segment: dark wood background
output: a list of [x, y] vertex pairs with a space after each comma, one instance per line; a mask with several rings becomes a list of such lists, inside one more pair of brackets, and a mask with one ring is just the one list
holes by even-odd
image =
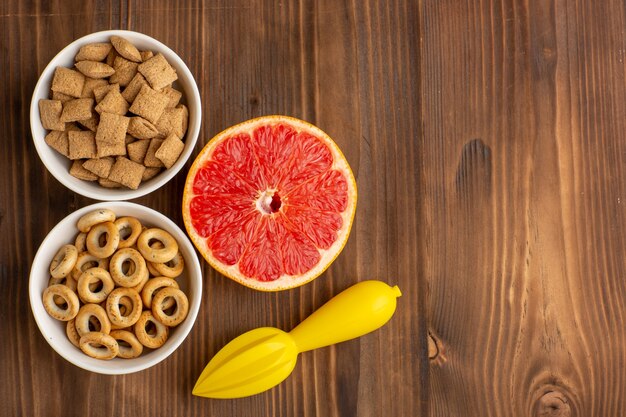
[[[626, 159], [626, 4], [622, 1], [545, 0], [293, 1], [0, 1], [0, 295], [0, 414], [14, 416], [142, 416], [543, 416], [626, 416], [626, 187], [624, 163]], [[203, 122], [198, 148], [223, 128], [255, 116], [276, 113], [299, 117], [317, 124], [341, 146], [357, 177], [359, 200], [352, 236], [340, 257], [322, 277], [299, 289], [273, 294], [255, 292], [222, 277], [204, 263], [205, 286], [199, 318], [187, 340], [169, 359], [148, 371], [116, 377], [91, 374], [64, 361], [48, 346], [37, 329], [27, 301], [28, 273], [35, 251], [47, 232], [68, 213], [93, 202], [67, 190], [46, 172], [35, 151], [29, 130], [28, 107], [39, 73], [58, 51], [79, 36], [109, 28], [130, 29], [152, 35], [179, 53], [197, 79], [203, 99]], [[190, 390], [204, 365], [228, 340], [249, 329], [266, 325], [290, 329], [340, 290], [369, 277], [399, 285], [404, 293], [395, 316], [383, 329], [362, 338], [302, 355], [290, 379], [267, 393], [239, 400], [210, 400], [193, 397]], [[136, 201], [165, 213], [181, 225], [180, 204], [185, 175], [183, 171], [163, 189]]]

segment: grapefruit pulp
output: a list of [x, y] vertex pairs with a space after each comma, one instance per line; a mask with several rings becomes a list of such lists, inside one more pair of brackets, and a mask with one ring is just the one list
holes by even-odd
[[275, 291], [297, 287], [317, 277], [329, 266], [342, 250], [348, 238], [356, 208], [357, 192], [355, 179], [347, 161], [334, 141], [320, 129], [304, 121], [286, 116], [264, 116], [230, 127], [213, 138], [200, 152], [189, 171], [185, 185], [182, 208], [185, 227], [196, 248], [216, 270], [239, 283], [258, 290]]

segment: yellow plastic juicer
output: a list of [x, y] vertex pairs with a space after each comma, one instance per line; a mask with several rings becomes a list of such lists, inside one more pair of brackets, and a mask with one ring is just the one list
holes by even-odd
[[296, 364], [299, 353], [345, 341], [364, 335], [381, 327], [392, 317], [396, 308], [396, 299], [402, 295], [398, 286], [392, 287], [381, 281], [369, 280], [357, 283], [334, 297], [297, 326], [290, 333], [271, 327], [263, 327], [249, 331], [232, 340], [215, 355], [201, 374], [193, 390], [193, 395], [211, 398], [237, 398], [257, 394], [276, 386], [290, 375]]

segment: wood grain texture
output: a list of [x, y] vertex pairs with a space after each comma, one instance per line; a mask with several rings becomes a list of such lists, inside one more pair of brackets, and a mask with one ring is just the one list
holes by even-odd
[[429, 280], [429, 329], [430, 333], [429, 416], [620, 416], [626, 414], [624, 359], [625, 350], [624, 211], [625, 102], [624, 89], [624, 2], [555, 1], [481, 1], [477, 2], [423, 1], [420, 16], [422, 39], [421, 69], [423, 137], [420, 143], [423, 153], [424, 224], [427, 245], [422, 249], [423, 266], [421, 276]]
[[[426, 280], [419, 276], [419, 200], [420, 128], [419, 4], [411, 1], [236, 1], [1, 1], [0, 6], [0, 64], [5, 72], [0, 80], [0, 125], [3, 135], [0, 167], [0, 292], [7, 295], [0, 307], [0, 394], [1, 416], [142, 416], [425, 416], [428, 412], [428, 386]], [[203, 123], [196, 153], [215, 134], [229, 126], [255, 116], [279, 113], [307, 119], [329, 133], [343, 150], [356, 175], [360, 196], [352, 235], [341, 256], [321, 278], [299, 289], [275, 294], [255, 292], [224, 278], [203, 263], [205, 282], [202, 305], [195, 327], [181, 347], [163, 363], [141, 373], [112, 377], [88, 373], [66, 362], [47, 345], [33, 320], [28, 302], [28, 272], [37, 248], [50, 229], [68, 213], [94, 202], [68, 191], [48, 173], [36, 154], [30, 133], [28, 111], [31, 95], [39, 74], [55, 54], [74, 39], [95, 31], [118, 28], [136, 30], [159, 39], [178, 53], [196, 77], [203, 100]], [[231, 401], [218, 401], [192, 397], [191, 389], [205, 364], [228, 340], [252, 328], [269, 325], [289, 330], [335, 294], [359, 280], [377, 278], [400, 286], [403, 292], [396, 315], [383, 329], [362, 338], [302, 355], [292, 376], [277, 388], [257, 396]], [[135, 202], [157, 209], [182, 226], [180, 208], [186, 168], [165, 187]]]

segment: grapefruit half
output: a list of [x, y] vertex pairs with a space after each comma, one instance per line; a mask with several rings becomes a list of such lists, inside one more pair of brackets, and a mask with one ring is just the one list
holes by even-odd
[[355, 179], [347, 161], [334, 141], [320, 129], [304, 121], [286, 116], [264, 116], [247, 121], [229, 128], [215, 136], [203, 149], [192, 164], [185, 183], [182, 208], [185, 227], [195, 246], [211, 266], [224, 275], [246, 286], [262, 291], [276, 291], [297, 287], [316, 278], [335, 260], [347, 241], [356, 209], [357, 191]]

